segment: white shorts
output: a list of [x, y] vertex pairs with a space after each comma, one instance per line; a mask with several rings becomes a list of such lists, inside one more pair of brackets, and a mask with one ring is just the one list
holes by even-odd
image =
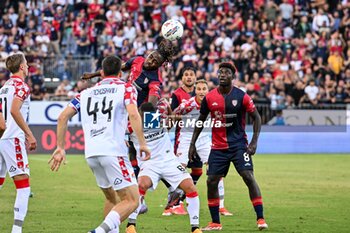
[[155, 190], [160, 180], [163, 179], [167, 181], [171, 186], [171, 191], [175, 190], [180, 184], [184, 180], [191, 177], [184, 167], [174, 158], [173, 159], [166, 161], [148, 160], [141, 163], [140, 168], [140, 172], [138, 177], [145, 176], [149, 176], [152, 181], [152, 186], [149, 190]]
[[86, 159], [88, 164], [95, 176], [97, 184], [100, 188], [108, 188], [113, 187], [114, 190], [119, 190], [133, 185], [137, 185], [136, 177], [135, 176], [134, 171], [129, 160], [127, 156], [94, 156]]
[[[207, 163], [211, 148], [211, 142], [206, 140], [198, 140], [196, 143], [196, 150], [200, 158], [202, 163]], [[178, 159], [178, 160], [181, 164], [185, 164], [187, 165], [189, 161], [188, 156], [189, 149], [190, 145], [190, 141], [184, 140], [182, 141], [180, 141], [177, 149], [177, 153], [176, 155]]]
[[17, 138], [10, 139], [1, 139], [0, 142], [0, 177], [5, 177], [7, 171], [10, 177], [13, 177], [19, 175], [25, 174], [30, 175], [28, 160], [25, 144], [24, 142]]

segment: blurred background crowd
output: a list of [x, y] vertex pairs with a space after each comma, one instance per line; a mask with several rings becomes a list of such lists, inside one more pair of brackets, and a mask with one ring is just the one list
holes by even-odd
[[[162, 68], [163, 86], [163, 95], [168, 96], [181, 85], [181, 71], [183, 67], [191, 65], [197, 68], [197, 76], [207, 80], [211, 89], [218, 85], [217, 72], [219, 62], [232, 60], [240, 72], [235, 84], [246, 91], [258, 103], [268, 103], [271, 109], [276, 110], [309, 106], [333, 106], [339, 104], [350, 103], [350, 1], [344, 0], [185, 0], [124, 0], [2, 0], [0, 8], [0, 87], [9, 75], [5, 68], [4, 59], [10, 54], [20, 50], [26, 54], [30, 67], [30, 84], [32, 88], [32, 100], [39, 100], [57, 98], [70, 98], [88, 85], [78, 79], [83, 71], [93, 71], [98, 68], [102, 58], [107, 55], [116, 54], [125, 61], [134, 56], [140, 55], [145, 56], [150, 51], [156, 48], [162, 23], [170, 18], [179, 20], [184, 26], [185, 30], [183, 38], [176, 42], [177, 50], [173, 63]], [[59, 80], [52, 88], [45, 81], [47, 77]]]

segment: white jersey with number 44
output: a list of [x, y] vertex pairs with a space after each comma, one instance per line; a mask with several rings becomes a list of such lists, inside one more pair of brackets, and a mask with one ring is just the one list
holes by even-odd
[[11, 114], [11, 108], [14, 98], [19, 98], [23, 102], [22, 106], [20, 110], [22, 116], [24, 120], [27, 120], [29, 112], [30, 98], [30, 88], [21, 78], [16, 76], [12, 76], [4, 85], [0, 90], [0, 102], [2, 105], [2, 113], [5, 119], [6, 123], [6, 129], [1, 139], [8, 139], [17, 138], [24, 142], [25, 138], [24, 133], [17, 124], [13, 118]]
[[72, 100], [70, 104], [75, 110], [81, 114], [81, 119], [85, 142], [85, 156], [86, 158], [94, 156], [128, 156], [128, 150], [124, 141], [124, 135], [127, 128], [127, 120], [128, 116], [126, 106], [130, 104], [134, 104], [137, 105], [137, 94], [136, 90], [132, 85], [115, 78], [105, 78], [94, 86], [83, 91]]

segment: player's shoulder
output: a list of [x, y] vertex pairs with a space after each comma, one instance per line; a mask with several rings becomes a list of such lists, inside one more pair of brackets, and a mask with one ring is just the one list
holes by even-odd
[[213, 89], [207, 93], [206, 97], [205, 95], [206, 100], [208, 100], [214, 98], [214, 99], [217, 98], [218, 94], [219, 96], [218, 88], [215, 88]]
[[142, 56], [136, 56], [132, 58], [131, 58], [134, 64], [135, 63], [140, 63], [144, 62], [145, 58]]
[[233, 90], [232, 93], [236, 95], [242, 96], [249, 95], [247, 93], [238, 87], [237, 86], [233, 86]]

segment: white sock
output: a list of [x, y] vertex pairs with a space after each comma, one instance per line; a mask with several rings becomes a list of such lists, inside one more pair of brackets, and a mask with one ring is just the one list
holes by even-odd
[[139, 200], [139, 204], [136, 210], [129, 215], [128, 220], [129, 223], [136, 223], [136, 220], [139, 212], [142, 206], [142, 203], [141, 202], [144, 197], [142, 196], [140, 196]]
[[[23, 225], [23, 222], [26, 216], [28, 208], [28, 204], [30, 193], [30, 187], [25, 187], [27, 188], [18, 188], [15, 202], [14, 207], [14, 214], [15, 224], [13, 225], [19, 225], [17, 226], [21, 227], [21, 221]], [[17, 221], [20, 224], [16, 224]]]
[[194, 193], [186, 194], [186, 201], [188, 205], [187, 208], [187, 210], [189, 214], [190, 219], [190, 223], [192, 227], [199, 227], [199, 215], [200, 203], [199, 198], [197, 192], [192, 192]]
[[224, 206], [224, 185], [223, 178], [221, 178], [218, 184], [218, 188], [220, 201], [219, 208], [223, 208]]
[[22, 233], [22, 227], [21, 227], [14, 225], [13, 225], [11, 233]]
[[111, 230], [119, 228], [120, 222], [120, 216], [116, 211], [112, 210], [106, 217], [104, 221], [104, 222], [110, 229]]

